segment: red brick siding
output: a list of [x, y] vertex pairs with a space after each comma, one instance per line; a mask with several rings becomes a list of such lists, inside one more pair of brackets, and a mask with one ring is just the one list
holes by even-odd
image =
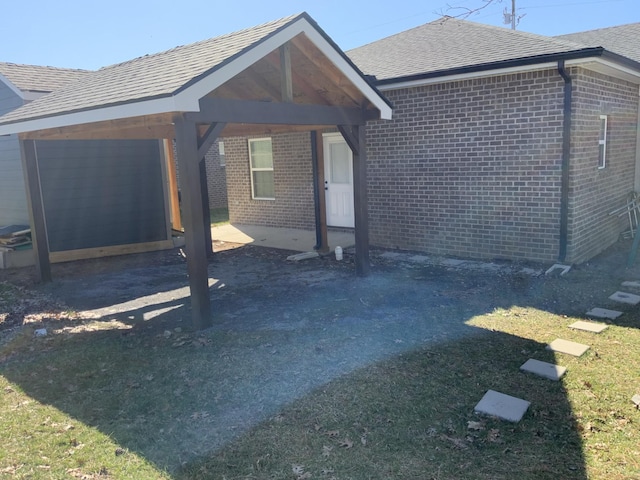
[[205, 156], [209, 202], [210, 208], [226, 208], [227, 206], [226, 166], [220, 166], [220, 159], [218, 141], [210, 149]]
[[393, 121], [375, 122], [368, 127], [370, 239], [372, 244], [384, 247], [417, 250], [435, 254], [480, 258], [529, 259], [551, 261], [557, 258], [559, 239], [560, 170], [562, 149], [562, 80], [556, 71], [545, 71], [463, 81], [385, 92], [394, 107]]
[[[633, 191], [634, 186], [638, 101], [638, 87], [624, 81], [579, 68], [574, 68], [570, 71], [573, 78], [573, 118], [572, 131], [568, 261], [579, 263], [589, 259], [609, 246], [617, 240], [621, 231], [628, 227], [627, 219], [609, 216], [610, 212], [624, 204], [629, 193]], [[608, 128], [606, 158], [606, 167], [598, 170], [598, 145], [600, 125], [599, 115], [608, 115]]]
[[238, 137], [225, 139], [225, 149], [227, 176], [227, 184], [230, 218], [232, 223], [307, 229], [315, 229], [312, 167], [310, 133], [291, 134], [272, 136], [272, 143], [274, 168], [275, 200], [252, 200], [247, 139]]

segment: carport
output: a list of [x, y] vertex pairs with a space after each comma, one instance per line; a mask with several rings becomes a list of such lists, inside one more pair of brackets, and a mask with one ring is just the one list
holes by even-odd
[[[212, 324], [207, 278], [208, 254], [211, 248], [208, 212], [206, 204], [203, 157], [218, 137], [261, 135], [338, 128], [353, 151], [356, 260], [356, 272], [365, 276], [369, 271], [366, 175], [366, 121], [391, 118], [390, 105], [307, 13], [303, 13], [256, 27], [100, 69], [78, 82], [26, 105], [0, 118], [0, 134], [19, 134], [26, 180], [37, 271], [41, 281], [51, 281], [50, 256], [39, 175], [37, 140], [156, 139], [164, 142], [166, 154], [170, 154], [171, 141], [175, 141], [191, 300], [193, 326], [200, 329]], [[178, 207], [175, 193], [173, 207]]]

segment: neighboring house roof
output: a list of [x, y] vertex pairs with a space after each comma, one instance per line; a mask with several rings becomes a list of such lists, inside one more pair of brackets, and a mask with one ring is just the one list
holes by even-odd
[[640, 23], [629, 24], [617, 26], [557, 36], [556, 39], [592, 44], [604, 47], [606, 49], [636, 61], [640, 63]]
[[401, 79], [422, 76], [442, 76], [472, 70], [476, 71], [504, 67], [511, 65], [540, 63], [561, 58], [577, 58], [602, 55], [603, 51], [598, 42], [577, 43], [568, 39], [549, 37], [447, 17], [440, 19], [346, 52], [364, 73], [375, 76], [379, 84], [391, 83]]
[[[225, 81], [237, 74], [263, 56], [300, 33], [313, 37], [316, 44], [324, 46], [326, 53], [350, 75], [356, 86], [367, 93], [369, 99], [379, 106], [387, 101], [364, 78], [357, 68], [305, 12], [225, 35], [184, 46], [180, 46], [164, 52], [141, 57], [122, 63], [102, 68], [85, 76], [82, 81], [55, 91], [0, 118], [0, 125], [119, 106], [132, 107], [153, 100], [166, 100], [160, 104], [147, 103], [143, 108], [137, 108], [136, 115], [141, 115], [175, 111], [199, 111], [198, 100]], [[110, 113], [104, 113], [103, 117], [92, 120], [108, 120]], [[388, 111], [385, 115], [390, 116], [390, 107], [387, 103], [383, 110]], [[81, 122], [77, 117], [73, 122], [85, 123], [84, 116]], [[122, 108], [116, 115], [122, 115]]]
[[86, 76], [90, 72], [86, 70], [58, 68], [46, 66], [25, 65], [12, 63], [0, 62], [0, 75], [2, 75], [21, 91], [42, 92], [52, 92]]

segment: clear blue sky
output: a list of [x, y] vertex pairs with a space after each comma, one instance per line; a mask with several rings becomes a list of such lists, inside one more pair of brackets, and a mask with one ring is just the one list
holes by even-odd
[[[485, 0], [327, 0], [319, 1], [277, 0], [105, 0], [101, 1], [83, 0], [33, 0], [29, 2], [3, 1], [0, 23], [0, 61], [64, 67], [93, 69], [248, 27], [306, 10], [344, 51], [437, 19], [440, 13], [455, 15], [464, 12], [459, 9], [448, 9], [448, 5], [474, 8], [482, 6]], [[545, 35], [555, 35], [636, 22], [640, 22], [640, 0], [516, 0], [517, 13], [522, 16], [518, 29]], [[511, 0], [495, 0], [493, 4], [467, 19], [477, 22], [502, 26], [504, 7], [511, 8]]]

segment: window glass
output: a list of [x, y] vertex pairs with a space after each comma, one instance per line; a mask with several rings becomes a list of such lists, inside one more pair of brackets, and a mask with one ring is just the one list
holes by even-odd
[[263, 139], [249, 139], [249, 155], [251, 175], [252, 195], [252, 199], [275, 199], [275, 192], [273, 166], [272, 143], [270, 138]]

